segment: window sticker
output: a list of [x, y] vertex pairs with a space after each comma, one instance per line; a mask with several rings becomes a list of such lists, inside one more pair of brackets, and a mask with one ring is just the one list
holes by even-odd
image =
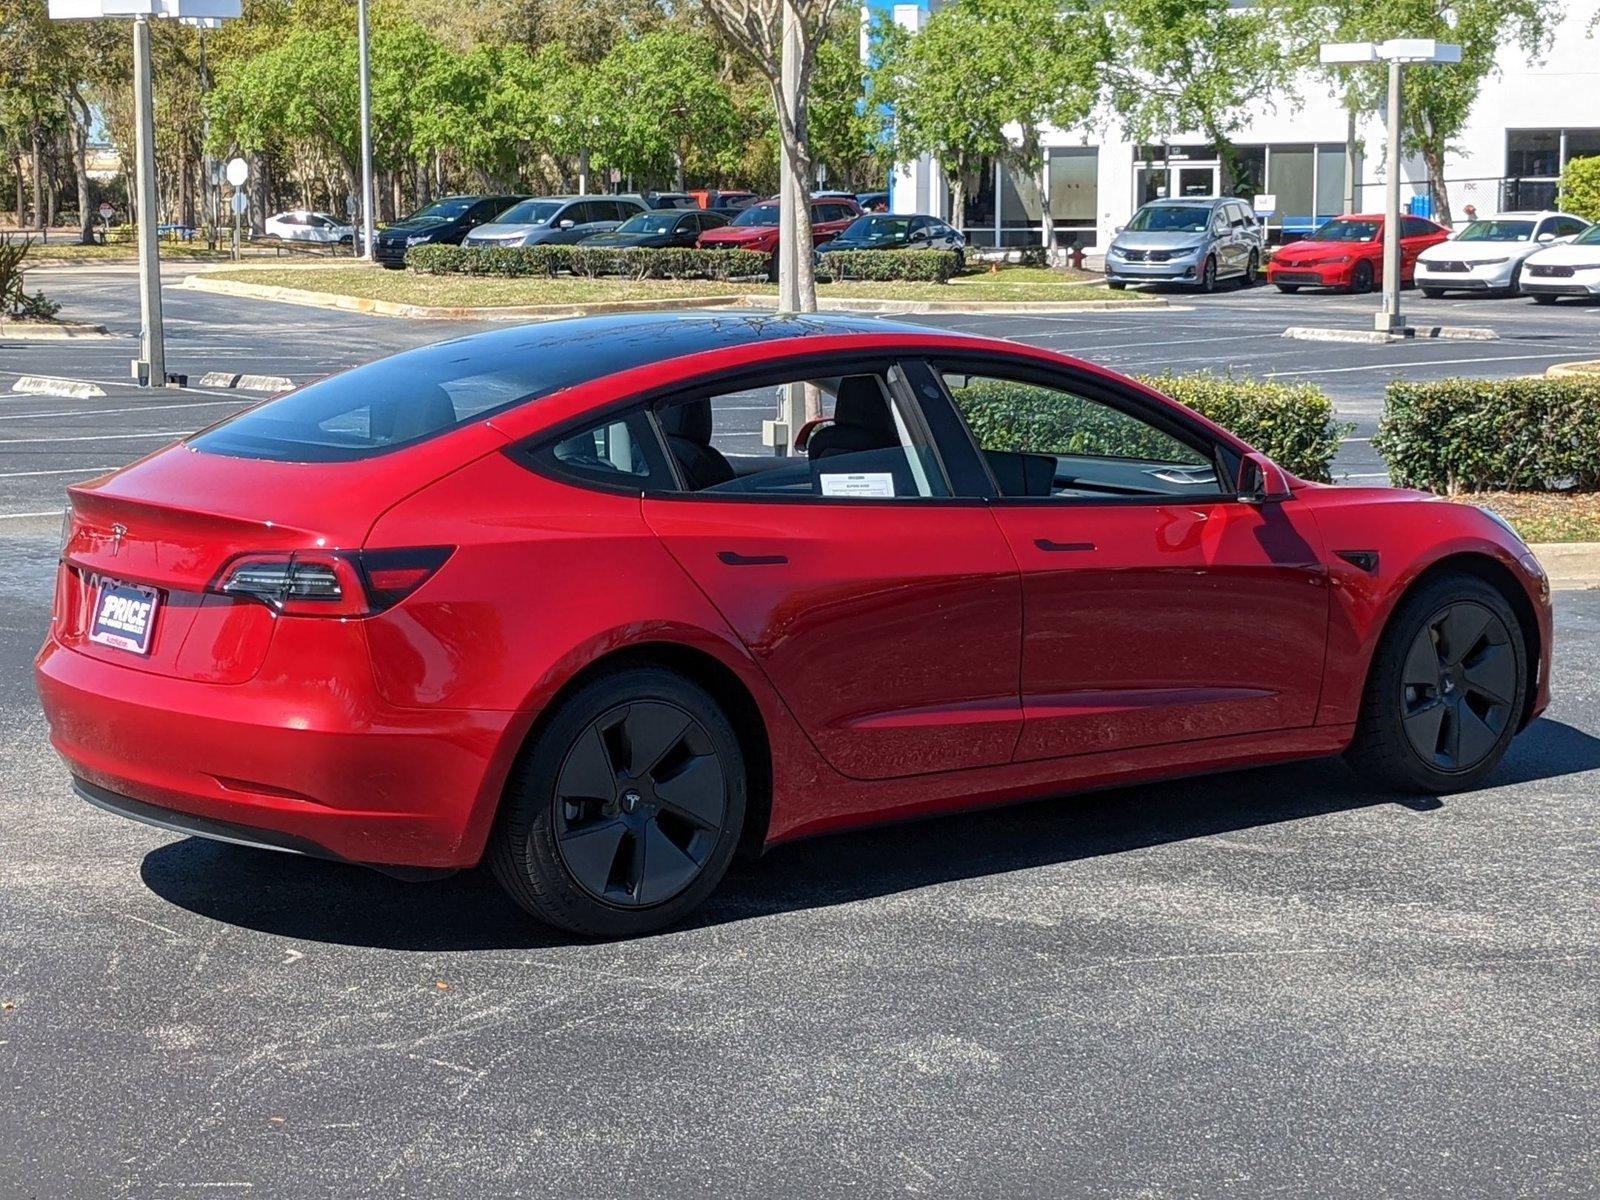
[[823, 473], [819, 476], [822, 496], [830, 497], [867, 498], [893, 498], [895, 494], [893, 475], [887, 472], [870, 472], [866, 473]]

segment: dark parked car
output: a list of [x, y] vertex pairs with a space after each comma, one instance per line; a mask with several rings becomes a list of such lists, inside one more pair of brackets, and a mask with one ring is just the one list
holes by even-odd
[[683, 210], [668, 209], [639, 214], [612, 230], [591, 235], [583, 240], [582, 245], [602, 247], [646, 247], [651, 248], [694, 247], [701, 232], [726, 225], [729, 219], [721, 214], [697, 209]]
[[469, 247], [515, 247], [545, 244], [574, 244], [589, 236], [615, 228], [624, 221], [646, 210], [643, 200], [631, 197], [587, 195], [527, 199], [501, 213], [496, 220], [475, 230], [462, 244]]
[[466, 235], [524, 198], [516, 195], [483, 196], [458, 195], [440, 198], [377, 233], [374, 242], [374, 257], [379, 264], [390, 269], [403, 269], [407, 250], [416, 246], [430, 244], [461, 244]]
[[963, 235], [941, 219], [926, 215], [900, 214], [869, 214], [858, 218], [818, 252], [893, 249], [935, 249], [955, 251], [959, 261], [963, 261], [965, 240]]

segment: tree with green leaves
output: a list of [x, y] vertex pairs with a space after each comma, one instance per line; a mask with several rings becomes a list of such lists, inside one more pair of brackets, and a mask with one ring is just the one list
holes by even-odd
[[[1463, 130], [1485, 81], [1498, 74], [1497, 52], [1513, 46], [1531, 59], [1546, 50], [1562, 12], [1560, 0], [1278, 0], [1283, 19], [1295, 26], [1313, 52], [1319, 42], [1381, 41], [1398, 37], [1432, 38], [1462, 46], [1461, 63], [1405, 70], [1402, 83], [1402, 149], [1422, 157], [1437, 199], [1436, 218], [1449, 225], [1452, 219], [1445, 174], [1445, 157]], [[1376, 66], [1333, 68], [1334, 77], [1342, 82], [1352, 111], [1378, 112], [1386, 90], [1387, 68]]]

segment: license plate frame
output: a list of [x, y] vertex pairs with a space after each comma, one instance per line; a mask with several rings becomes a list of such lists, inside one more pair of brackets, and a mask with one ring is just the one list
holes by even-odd
[[158, 589], [101, 576], [95, 580], [95, 597], [87, 632], [90, 642], [146, 657], [150, 654], [156, 622], [163, 599]]

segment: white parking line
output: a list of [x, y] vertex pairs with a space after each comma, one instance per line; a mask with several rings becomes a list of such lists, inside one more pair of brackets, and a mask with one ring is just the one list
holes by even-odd
[[168, 409], [189, 409], [221, 406], [227, 404], [238, 404], [238, 401], [199, 401], [185, 404], [146, 405], [105, 409], [73, 410], [60, 410], [45, 412], [6, 414], [0, 416], [0, 421], [58, 417], [83, 418], [106, 415], [144, 412]]
[[37, 444], [139, 439], [160, 438], [176, 438], [185, 437], [195, 432], [192, 428], [176, 431], [164, 431], [143, 433], [90, 435], [55, 438], [51, 437], [8, 439], [0, 439], [0, 445]]
[[1573, 350], [1540, 354], [1501, 356], [1467, 357], [1451, 359], [1421, 359], [1398, 362], [1387, 362], [1358, 366], [1269, 372], [1264, 377], [1269, 379], [1293, 376], [1335, 374], [1374, 371], [1397, 371], [1412, 367], [1425, 368], [1448, 365], [1459, 365], [1483, 363], [1573, 358]]
[[91, 476], [118, 468], [111, 466], [100, 466], [98, 467], [87, 467], [41, 470], [0, 473], [0, 479], [6, 479], [47, 476], [80, 474]]
[[55, 509], [46, 511], [17, 513], [8, 513], [0, 514], [0, 520], [10, 519], [36, 518], [61, 516], [65, 509]]

